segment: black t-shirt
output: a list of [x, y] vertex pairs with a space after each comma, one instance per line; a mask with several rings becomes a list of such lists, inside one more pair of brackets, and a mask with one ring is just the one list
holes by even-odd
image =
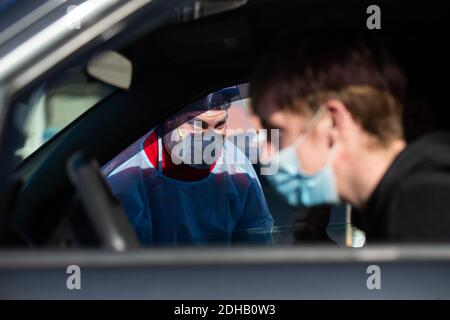
[[352, 215], [357, 226], [366, 232], [367, 244], [379, 242], [450, 242], [450, 132], [441, 132], [428, 135], [407, 146], [396, 158], [391, 165], [367, 202], [365, 209]]

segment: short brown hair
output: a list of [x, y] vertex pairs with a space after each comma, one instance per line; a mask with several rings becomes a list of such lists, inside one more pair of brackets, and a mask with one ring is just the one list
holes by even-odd
[[256, 113], [266, 92], [270, 91], [273, 95], [278, 108], [300, 113], [312, 114], [324, 103], [330, 99], [337, 99], [343, 102], [353, 117], [365, 131], [373, 135], [383, 144], [387, 144], [393, 138], [403, 137], [402, 118], [403, 101], [405, 96], [406, 81], [402, 72], [384, 48], [379, 42], [364, 40], [348, 37], [321, 38], [325, 40], [307, 39], [294, 47], [289, 44], [277, 44], [276, 49], [268, 52], [261, 60], [251, 78], [250, 94], [252, 98], [252, 105]]

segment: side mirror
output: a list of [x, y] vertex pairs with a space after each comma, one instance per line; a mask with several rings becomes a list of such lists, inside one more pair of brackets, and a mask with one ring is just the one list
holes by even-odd
[[124, 56], [114, 51], [105, 51], [89, 61], [87, 65], [87, 73], [92, 77], [100, 81], [118, 88], [125, 89], [129, 89], [131, 84], [132, 74], [132, 63]]

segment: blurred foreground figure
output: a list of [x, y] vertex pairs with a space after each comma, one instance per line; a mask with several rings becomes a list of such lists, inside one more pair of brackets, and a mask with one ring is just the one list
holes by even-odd
[[280, 111], [288, 111], [284, 125], [296, 126], [297, 130], [295, 134], [290, 133], [288, 140], [277, 155], [280, 166], [279, 174], [268, 177], [272, 184], [289, 202], [308, 207], [325, 204], [335, 204], [346, 201], [358, 209], [359, 228], [366, 232], [367, 242], [387, 241], [402, 242], [450, 241], [450, 133], [443, 132], [426, 135], [407, 147], [403, 136], [402, 113], [406, 82], [401, 71], [379, 43], [336, 37], [324, 37], [322, 43], [318, 40], [304, 41], [295, 47], [280, 47], [263, 58], [253, 77], [251, 88], [252, 101], [256, 112], [264, 118], [280, 117]]
[[185, 110], [168, 120], [153, 130], [123, 154], [118, 156], [121, 164], [106, 176], [113, 192], [119, 199], [142, 243], [161, 245], [185, 245], [215, 243], [223, 244], [232, 243], [235, 236], [242, 237], [246, 230], [258, 228], [271, 230], [273, 224], [272, 217], [267, 207], [263, 193], [255, 172], [250, 162], [236, 146], [225, 139], [228, 111], [232, 97], [237, 89], [233, 87], [213, 93], [195, 102]]

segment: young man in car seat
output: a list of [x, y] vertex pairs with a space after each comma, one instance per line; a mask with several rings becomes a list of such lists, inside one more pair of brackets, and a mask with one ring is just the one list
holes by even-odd
[[424, 136], [407, 147], [403, 134], [402, 121], [403, 101], [406, 84], [404, 75], [386, 51], [379, 43], [342, 37], [323, 37], [322, 40], [306, 40], [294, 46], [280, 47], [262, 60], [254, 76], [251, 91], [254, 106], [257, 113], [280, 109], [297, 110], [307, 128], [298, 134], [291, 145], [280, 151], [280, 171], [284, 173], [284, 181], [277, 178], [271, 180], [276, 189], [285, 191], [286, 182], [296, 182], [296, 191], [300, 199], [315, 205], [346, 201], [359, 211], [354, 216], [358, 227], [365, 231], [368, 243], [385, 241], [396, 242], [433, 242], [450, 241], [450, 132], [437, 132]]

